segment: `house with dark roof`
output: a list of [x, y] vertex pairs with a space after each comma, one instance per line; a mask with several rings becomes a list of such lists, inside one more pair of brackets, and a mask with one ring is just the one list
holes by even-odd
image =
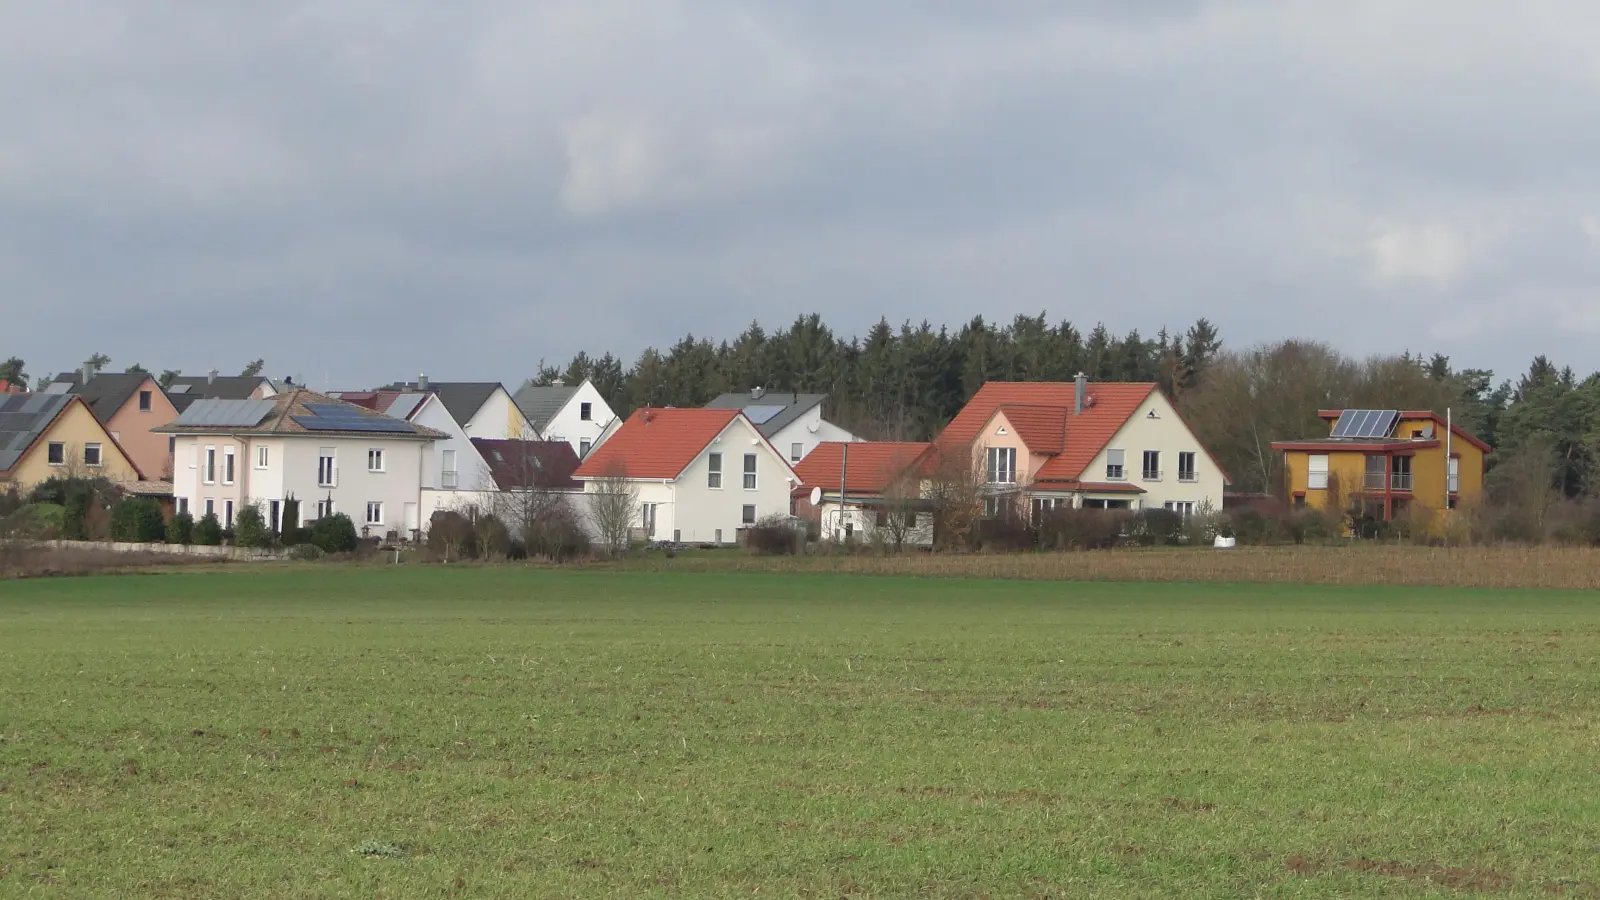
[[504, 386], [498, 382], [442, 382], [433, 380], [424, 375], [414, 382], [396, 382], [376, 390], [409, 393], [433, 393], [470, 438], [529, 440], [538, 439], [539, 433], [529, 422]]
[[514, 398], [516, 404], [543, 440], [568, 442], [581, 459], [585, 457], [620, 425], [614, 411], [588, 378], [576, 386], [567, 385], [559, 378], [547, 385], [538, 385], [529, 380], [517, 391]]
[[59, 374], [46, 390], [51, 393], [69, 393], [83, 398], [98, 419], [143, 473], [152, 478], [169, 478], [172, 470], [172, 448], [170, 436], [151, 431], [177, 419], [178, 412], [156, 380], [147, 373], [101, 373], [87, 363], [79, 372]]
[[144, 474], [97, 418], [83, 398], [69, 394], [28, 393], [0, 395], [0, 482], [24, 490], [55, 476], [102, 477], [117, 483], [139, 482]]
[[[420, 528], [422, 481], [433, 443], [446, 437], [442, 432], [299, 387], [280, 394], [256, 399], [202, 399], [194, 402], [173, 422], [155, 431], [175, 437], [176, 471], [172, 486], [177, 508], [199, 517], [213, 513], [226, 528], [246, 503], [259, 504], [272, 529], [301, 525], [333, 513], [346, 513], [365, 533], [381, 537], [390, 533], [408, 536]], [[288, 517], [290, 499], [298, 502], [298, 516]]]
[[740, 410], [646, 408], [635, 411], [606, 442], [593, 450], [573, 475], [584, 484], [586, 494], [612, 493], [613, 483], [627, 485], [637, 496], [637, 533], [645, 539], [695, 543], [732, 544], [741, 530], [769, 516], [789, 514], [791, 493], [799, 481], [787, 460]]
[[213, 370], [205, 376], [177, 376], [170, 380], [165, 389], [174, 408], [181, 414], [189, 404], [201, 399], [225, 399], [229, 400], [260, 399], [274, 396], [281, 392], [280, 387], [295, 385], [281, 385], [271, 379], [260, 376], [222, 376]]
[[1227, 476], [1173, 405], [1155, 383], [1090, 382], [1081, 375], [1075, 382], [985, 383], [922, 455], [923, 474], [934, 477], [938, 468], [963, 467], [984, 487], [988, 515], [1013, 507], [1028, 509], [1034, 516], [1058, 506], [1101, 508], [1165, 508], [1186, 516], [1204, 508], [1221, 511]]
[[823, 442], [809, 453], [795, 469], [800, 484], [794, 491], [796, 515], [818, 522], [821, 534], [841, 541], [853, 538], [870, 539], [880, 532], [886, 542], [897, 545], [929, 545], [933, 538], [932, 505], [923, 498], [922, 478], [917, 464], [930, 445], [922, 442]]
[[823, 408], [827, 398], [826, 394], [790, 392], [770, 392], [758, 387], [747, 392], [722, 394], [707, 404], [707, 409], [739, 409], [775, 447], [785, 454], [791, 465], [797, 464], [821, 443], [857, 441], [862, 439], [823, 418]]

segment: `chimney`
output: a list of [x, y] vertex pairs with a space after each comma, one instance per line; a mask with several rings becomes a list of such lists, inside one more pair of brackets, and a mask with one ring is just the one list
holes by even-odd
[[420, 392], [427, 392], [429, 389], [429, 382], [426, 373], [419, 374], [417, 382], [417, 390]]
[[560, 387], [564, 386], [565, 382], [563, 377], [557, 376], [551, 380], [551, 385], [556, 387]]
[[207, 379], [208, 385], [213, 385], [219, 373], [217, 369], [214, 368], [208, 372]]
[[284, 381], [285, 386], [292, 386], [295, 384], [293, 376], [285, 376]]
[[751, 398], [754, 400], [760, 400], [765, 394], [764, 388], [758, 386], [751, 389]]
[[80, 372], [82, 383], [86, 385], [97, 373], [97, 368], [93, 361], [86, 361], [83, 365]]
[[1075, 388], [1074, 415], [1082, 414], [1085, 404], [1087, 389], [1087, 376], [1081, 372], [1075, 377]]

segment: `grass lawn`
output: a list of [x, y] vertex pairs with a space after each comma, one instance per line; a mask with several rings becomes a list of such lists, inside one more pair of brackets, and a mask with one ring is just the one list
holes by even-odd
[[1098, 584], [494, 569], [300, 569], [0, 582], [0, 896], [235, 897], [1295, 897], [1600, 896], [1600, 595], [1550, 592]]

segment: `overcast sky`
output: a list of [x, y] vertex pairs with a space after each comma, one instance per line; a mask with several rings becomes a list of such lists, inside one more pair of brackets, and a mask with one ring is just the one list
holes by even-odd
[[1600, 8], [1587, 0], [789, 0], [206, 0], [56, 0], [0, 6], [0, 356], [23, 355], [36, 376], [102, 351], [122, 365], [232, 372], [261, 355], [273, 376], [302, 372], [313, 386], [360, 387], [425, 371], [436, 379], [522, 379], [544, 358], [563, 363], [577, 350], [635, 355], [687, 333], [732, 339], [752, 318], [774, 327], [815, 310], [839, 331], [860, 333], [881, 316], [956, 325], [979, 313], [1001, 322], [1021, 312], [1148, 333], [1210, 317], [1232, 347], [1287, 336], [1320, 337], [1349, 352], [1436, 351], [1511, 375], [1541, 351], [1586, 373], [1600, 367]]

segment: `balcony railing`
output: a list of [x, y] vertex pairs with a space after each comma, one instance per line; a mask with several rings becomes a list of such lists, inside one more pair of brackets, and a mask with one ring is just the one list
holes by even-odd
[[1381, 491], [1385, 489], [1387, 482], [1387, 477], [1385, 473], [1369, 473], [1365, 473], [1363, 484], [1364, 490], [1375, 491]]
[[458, 473], [453, 470], [441, 470], [441, 487], [447, 489], [455, 489], [458, 485]]
[[1412, 488], [1412, 475], [1409, 473], [1393, 473], [1391, 476], [1391, 490], [1398, 491], [1410, 491]]

